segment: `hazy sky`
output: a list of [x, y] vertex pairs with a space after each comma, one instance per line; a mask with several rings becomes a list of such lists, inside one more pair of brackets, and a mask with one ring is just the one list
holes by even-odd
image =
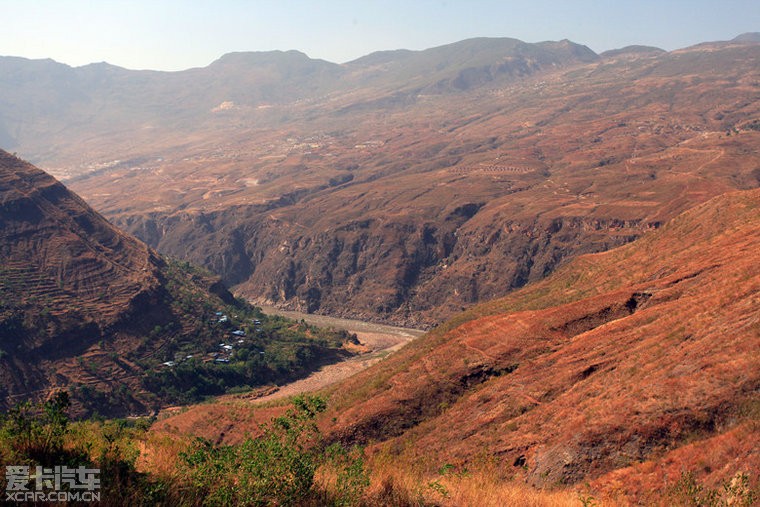
[[327, 0], [10, 0], [0, 0], [3, 27], [0, 33], [0, 55], [49, 58], [74, 66], [103, 61], [129, 68], [175, 70], [206, 65], [226, 52], [299, 49], [312, 57], [341, 63], [380, 49], [422, 49], [477, 36], [514, 37], [528, 42], [567, 39], [587, 45], [597, 52], [633, 44], [644, 44], [673, 49], [704, 41], [729, 39], [743, 32], [760, 31], [760, 0]]

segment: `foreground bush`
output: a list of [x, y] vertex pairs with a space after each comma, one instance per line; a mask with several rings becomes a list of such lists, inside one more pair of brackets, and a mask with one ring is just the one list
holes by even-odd
[[256, 438], [249, 438], [239, 445], [218, 447], [205, 440], [197, 439], [190, 451], [181, 454], [180, 468], [181, 476], [191, 498], [201, 494], [206, 505], [292, 505], [312, 495], [315, 472], [320, 461], [319, 446], [320, 435], [313, 418], [327, 407], [321, 398], [300, 396], [293, 400], [294, 406], [287, 414], [273, 420], [271, 424], [264, 426], [262, 435]]
[[[99, 469], [101, 504], [108, 505], [228, 506], [233, 505], [359, 505], [369, 481], [360, 449], [345, 450], [341, 445], [324, 446], [314, 418], [326, 408], [325, 400], [317, 397], [300, 396], [293, 399], [293, 408], [263, 427], [260, 435], [233, 446], [217, 445], [198, 438], [179, 454], [175, 471], [169, 477], [141, 473], [136, 468], [140, 442], [144, 442], [150, 422], [145, 420], [82, 421], [71, 424], [66, 414], [69, 404], [68, 395], [63, 391], [46, 402], [38, 404], [23, 403], [0, 417], [0, 462], [4, 465], [56, 467], [64, 465]], [[327, 490], [314, 482], [317, 468], [335, 479]], [[5, 489], [5, 473], [0, 480], [0, 488]]]

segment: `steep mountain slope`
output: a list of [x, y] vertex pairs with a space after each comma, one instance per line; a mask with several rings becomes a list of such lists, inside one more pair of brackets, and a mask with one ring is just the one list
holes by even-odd
[[209, 267], [245, 296], [305, 310], [424, 326], [431, 325], [474, 303], [495, 297], [540, 278], [574, 255], [604, 250], [627, 242], [692, 206], [728, 190], [758, 187], [758, 133], [751, 127], [760, 114], [757, 87], [760, 46], [740, 45], [704, 50], [697, 48], [669, 54], [632, 58], [616, 58], [523, 80], [494, 83], [452, 95], [421, 94], [401, 103], [380, 101], [371, 107], [351, 94], [311, 108], [285, 131], [260, 132], [256, 139], [232, 133], [225, 147], [204, 150], [195, 159], [177, 153], [172, 160], [111, 170], [71, 183], [111, 219], [159, 249]]
[[[477, 306], [339, 386], [333, 393], [325, 426], [334, 428], [333, 437], [351, 442], [380, 442], [372, 448], [394, 455], [394, 462], [422, 464], [433, 471], [447, 462], [459, 467], [494, 462], [502, 477], [521, 477], [534, 484], [576, 483], [596, 478], [598, 487], [630, 492], [640, 488], [653, 490], [675, 482], [684, 469], [725, 479], [738, 471], [760, 473], [758, 401], [760, 397], [760, 189], [723, 195], [691, 210], [631, 244], [607, 252], [579, 257], [546, 279], [493, 302]], [[661, 459], [651, 466], [634, 464]], [[720, 441], [730, 445], [720, 452]]]
[[[216, 387], [207, 385], [212, 378], [220, 386], [244, 382], [252, 385], [291, 376], [316, 363], [335, 358], [339, 344], [329, 332], [310, 343], [298, 332], [290, 332], [284, 343], [278, 343], [278, 332], [265, 316], [238, 302], [215, 278], [174, 262], [167, 262], [140, 241], [118, 230], [48, 174], [0, 150], [0, 379], [0, 404], [5, 405], [29, 398], [42, 397], [53, 388], [70, 389], [81, 408], [107, 413], [143, 412], [182, 397], [168, 384], [172, 376], [160, 362], [175, 359], [180, 352], [182, 361], [218, 348], [220, 340], [228, 343], [231, 330], [253, 328], [256, 337], [235, 337], [238, 345], [228, 347], [244, 349], [248, 341], [267, 356], [250, 365], [251, 373], [225, 370], [226, 363], [213, 371], [197, 362], [177, 368], [185, 376], [172, 381], [186, 390], [183, 396], [192, 401], [193, 393], [213, 392]], [[236, 357], [231, 353], [210, 355], [229, 363]], [[257, 326], [245, 322], [253, 315], [259, 318]], [[287, 371], [273, 371], [275, 360]], [[221, 320], [215, 311], [230, 313]]]
[[[155, 290], [158, 284], [156, 278], [160, 260], [146, 245], [119, 231], [53, 178], [42, 171], [4, 152], [0, 152], [0, 167], [2, 171], [2, 226], [3, 240], [0, 252], [6, 277], [3, 289], [11, 290], [17, 280], [20, 289], [28, 290], [28, 298], [34, 301], [42, 297], [52, 298], [53, 293], [73, 298], [82, 316], [72, 321], [73, 326], [96, 317], [105, 322], [113, 322], [116, 316], [124, 312], [138, 295]], [[51, 299], [50, 312], [59, 310], [56, 303], [61, 302], [64, 308], [71, 306], [67, 300]], [[108, 294], [99, 294], [106, 289]]]
[[[159, 94], [141, 93], [144, 105], [128, 102], [135, 115], [156, 116], [115, 136], [111, 130], [60, 134], [78, 137], [76, 153], [57, 151], [58, 174], [77, 175], [67, 182], [117, 225], [133, 233], [158, 250], [208, 267], [247, 298], [297, 309], [428, 327], [479, 301], [497, 297], [546, 275], [573, 256], [623, 245], [692, 206], [727, 191], [759, 186], [758, 147], [760, 45], [753, 43], [718, 43], [665, 53], [634, 48], [601, 59], [582, 46], [566, 42], [527, 44], [511, 39], [476, 39], [419, 52], [401, 51], [376, 54], [342, 66], [310, 61], [302, 54], [233, 54], [205, 69], [190, 70], [198, 93], [180, 92], [170, 99], [168, 84]], [[181, 83], [190, 73], [148, 74], [143, 77]], [[262, 93], [273, 86], [283, 95], [262, 104]]]
[[1, 200], [0, 220], [2, 237], [0, 273], [1, 278], [0, 327], [2, 353], [3, 401], [57, 384], [56, 372], [48, 369], [53, 362], [79, 355], [139, 314], [146, 314], [145, 325], [158, 321], [152, 309], [161, 298], [162, 284], [159, 278], [162, 261], [144, 244], [120, 232], [52, 177], [4, 152], [0, 152]]

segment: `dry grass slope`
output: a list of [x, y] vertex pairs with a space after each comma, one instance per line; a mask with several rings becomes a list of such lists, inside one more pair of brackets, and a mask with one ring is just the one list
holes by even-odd
[[[447, 463], [458, 465], [470, 463], [484, 453], [495, 459], [502, 477], [522, 478], [536, 485], [575, 483], [604, 476], [610, 471], [653, 460], [670, 460], [672, 468], [699, 468], [697, 456], [676, 450], [736, 430], [747, 437], [736, 450], [742, 458], [728, 467], [704, 466], [716, 481], [748, 467], [757, 477], [760, 464], [751, 449], [757, 446], [757, 394], [760, 387], [760, 262], [760, 190], [724, 195], [688, 212], [631, 245], [577, 259], [546, 279], [500, 300], [477, 307], [336, 388], [331, 398], [337, 427], [335, 438], [366, 443], [404, 463], [425, 463], [430, 471]], [[664, 485], [654, 480], [639, 485], [653, 490]]]
[[[523, 505], [580, 505], [583, 500], [601, 505], [688, 505], [701, 492], [721, 492], [745, 472], [756, 491], [760, 475], [758, 398], [760, 363], [760, 190], [730, 193], [694, 208], [628, 246], [578, 258], [547, 278], [501, 299], [475, 307], [348, 380], [328, 389], [328, 411], [320, 423], [328, 438], [365, 444], [372, 481], [366, 496], [367, 505], [504, 505], [505, 501]], [[184, 441], [190, 434], [235, 443], [258, 421], [284, 410], [282, 402], [270, 407], [241, 400], [193, 407], [154, 425], [145, 469], [171, 469], [172, 452], [163, 452], [165, 441]], [[316, 477], [329, 487], [330, 475]]]

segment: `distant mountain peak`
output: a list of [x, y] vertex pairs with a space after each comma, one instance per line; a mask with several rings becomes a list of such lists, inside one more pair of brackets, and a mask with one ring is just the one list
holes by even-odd
[[746, 43], [760, 43], [760, 32], [747, 32], [742, 34], [741, 34], [734, 38], [731, 42]]
[[212, 63], [211, 66], [223, 64], [246, 64], [250, 65], [263, 64], [285, 61], [292, 61], [315, 62], [320, 61], [311, 58], [303, 52], [296, 50], [289, 50], [285, 51], [279, 50], [273, 50], [271, 51], [246, 51], [226, 53]]
[[649, 55], [653, 56], [667, 52], [665, 50], [658, 47], [642, 45], [630, 45], [622, 48], [610, 50], [604, 52], [600, 54], [601, 57], [606, 58], [625, 56], [638, 56]]

